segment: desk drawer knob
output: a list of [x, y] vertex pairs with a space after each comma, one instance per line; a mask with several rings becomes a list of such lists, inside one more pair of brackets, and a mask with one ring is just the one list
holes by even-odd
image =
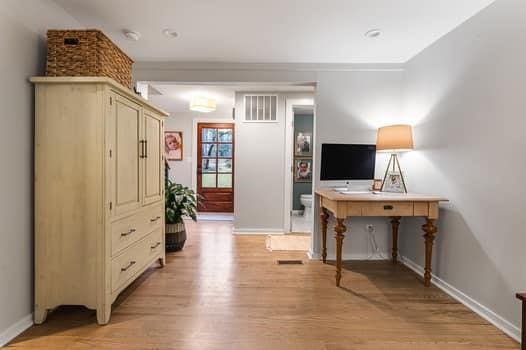
[[393, 205], [384, 205], [384, 210], [392, 210], [394, 209]]

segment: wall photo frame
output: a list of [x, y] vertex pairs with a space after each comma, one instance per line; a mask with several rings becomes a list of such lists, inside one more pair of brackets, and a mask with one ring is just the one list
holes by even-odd
[[312, 159], [295, 159], [294, 166], [294, 182], [312, 182]]
[[183, 135], [182, 131], [165, 131], [164, 138], [165, 150], [165, 154], [166, 160], [171, 161], [183, 161]]
[[295, 143], [295, 156], [300, 157], [312, 157], [313, 154], [312, 149], [313, 151], [312, 139], [313, 141], [312, 134], [313, 133], [298, 132], [297, 134], [296, 132]]

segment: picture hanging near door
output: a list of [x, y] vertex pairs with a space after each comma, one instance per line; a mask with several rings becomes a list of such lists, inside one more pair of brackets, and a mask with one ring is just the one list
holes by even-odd
[[172, 161], [183, 161], [183, 133], [180, 131], [165, 131], [165, 155], [167, 160]]
[[295, 139], [296, 140], [295, 145], [295, 155], [299, 157], [311, 157], [312, 155], [312, 134], [310, 133], [298, 132]]
[[312, 159], [296, 159], [295, 162], [294, 182], [312, 182]]

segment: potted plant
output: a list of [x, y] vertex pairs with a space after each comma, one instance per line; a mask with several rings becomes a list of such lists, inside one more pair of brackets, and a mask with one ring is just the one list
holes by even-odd
[[189, 217], [196, 222], [196, 195], [194, 191], [180, 184], [177, 184], [166, 178], [165, 193], [165, 221], [166, 227], [165, 231], [166, 235], [166, 251], [177, 251], [182, 249], [186, 240], [186, 232], [184, 224], [183, 217]]

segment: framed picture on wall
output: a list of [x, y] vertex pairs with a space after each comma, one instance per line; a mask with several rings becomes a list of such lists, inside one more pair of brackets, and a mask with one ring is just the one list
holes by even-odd
[[296, 134], [295, 141], [295, 155], [299, 157], [312, 157], [312, 133], [299, 132]]
[[296, 159], [295, 162], [294, 181], [297, 182], [312, 182], [312, 159]]
[[168, 161], [183, 161], [183, 133], [180, 131], [165, 131], [164, 139], [165, 143], [165, 156]]

